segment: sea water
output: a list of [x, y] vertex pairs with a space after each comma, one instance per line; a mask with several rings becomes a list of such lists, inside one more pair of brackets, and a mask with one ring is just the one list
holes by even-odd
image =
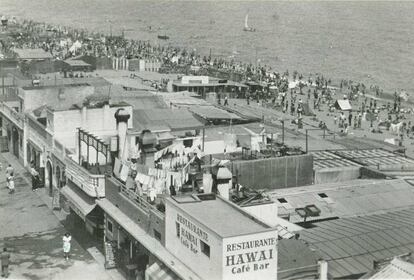
[[[123, 29], [126, 37], [145, 40], [155, 44], [168, 44], [194, 49], [200, 54], [217, 56], [253, 63], [267, 64], [280, 72], [297, 70], [306, 76], [310, 73], [321, 73], [334, 79], [350, 79], [363, 82], [369, 85], [374, 84], [392, 92], [396, 89], [404, 89], [414, 94], [414, 84], [412, 77], [414, 70], [414, 2], [313, 2], [305, 2], [211, 1], [203, 2], [173, 1], [99, 0], [0, 0], [0, 13], [40, 21], [84, 28], [109, 34], [110, 30], [116, 35], [121, 34]], [[243, 28], [246, 14], [250, 15], [248, 25], [257, 30], [254, 32], [244, 32]], [[167, 41], [158, 40], [157, 35], [166, 35], [171, 38]]]

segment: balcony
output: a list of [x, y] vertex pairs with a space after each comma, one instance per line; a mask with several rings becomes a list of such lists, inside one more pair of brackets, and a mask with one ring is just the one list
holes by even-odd
[[17, 126], [21, 129], [23, 129], [24, 125], [24, 115], [18, 112], [12, 108], [3, 103], [1, 104], [0, 105], [0, 109], [4, 116], [14, 123]]
[[146, 201], [144, 197], [140, 196], [133, 191], [128, 189], [124, 184], [120, 183], [120, 193], [130, 200], [132, 202], [142, 210], [146, 213], [149, 214], [151, 209], [153, 214], [155, 214], [158, 218], [163, 219], [164, 215], [163, 211], [166, 211], [160, 209], [162, 208], [156, 207], [163, 204], [162, 199], [158, 198], [157, 197], [156, 201], [154, 205]]
[[105, 197], [105, 174], [94, 174], [89, 171], [80, 165], [72, 159], [66, 155], [65, 159], [66, 169], [67, 178], [69, 179], [76, 185], [80, 188], [88, 195], [91, 197], [100, 198]]

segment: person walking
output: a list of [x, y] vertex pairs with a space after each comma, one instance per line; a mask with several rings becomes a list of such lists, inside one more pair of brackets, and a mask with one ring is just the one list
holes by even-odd
[[15, 191], [15, 186], [13, 174], [11, 174], [8, 178], [9, 190], [9, 194], [13, 194]]
[[31, 168], [32, 190], [32, 191], [36, 191], [37, 187], [38, 189], [40, 179], [39, 174], [36, 169], [35, 169], [33, 165]]
[[71, 247], [71, 237], [70, 233], [67, 232], [63, 237], [63, 250], [65, 259], [67, 260], [69, 259], [69, 255]]
[[9, 164], [5, 171], [6, 175], [7, 188], [10, 189], [10, 185], [9, 181], [10, 175], [12, 175], [14, 172], [14, 170], [12, 166], [10, 165], [12, 164]]
[[8, 278], [9, 274], [8, 270], [10, 262], [10, 254], [7, 249], [8, 248], [4, 247], [0, 257], [1, 261], [1, 276], [5, 278]]
[[12, 166], [11, 165], [10, 163], [6, 169], [6, 177], [10, 176], [9, 175], [14, 173], [14, 170]]

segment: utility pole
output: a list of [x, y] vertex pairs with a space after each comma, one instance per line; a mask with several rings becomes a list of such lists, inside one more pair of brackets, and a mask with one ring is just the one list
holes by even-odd
[[257, 72], [257, 66], [258, 58], [257, 57], [258, 53], [258, 49], [256, 46], [255, 51], [255, 67]]
[[306, 149], [306, 155], [308, 152], [308, 129], [306, 129], [306, 147], [305, 145]]

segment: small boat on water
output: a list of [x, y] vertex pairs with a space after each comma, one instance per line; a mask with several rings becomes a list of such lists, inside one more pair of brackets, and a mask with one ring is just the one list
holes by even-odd
[[165, 35], [158, 35], [158, 39], [163, 40], [168, 40], [169, 38], [169, 36]]
[[254, 32], [256, 31], [256, 29], [248, 26], [248, 14], [246, 14], [245, 19], [245, 24], [243, 30], [243, 31]]

